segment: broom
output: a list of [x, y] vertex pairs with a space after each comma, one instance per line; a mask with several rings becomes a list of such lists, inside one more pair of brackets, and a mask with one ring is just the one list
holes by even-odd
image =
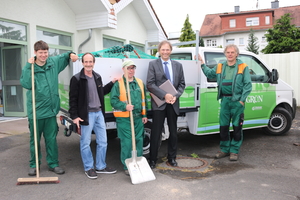
[[31, 184], [50, 183], [59, 183], [58, 177], [39, 177], [39, 169], [38, 156], [37, 139], [36, 120], [35, 100], [35, 94], [34, 75], [34, 64], [32, 63], [31, 67], [32, 85], [32, 103], [33, 119], [34, 137], [35, 150], [36, 166], [36, 177], [34, 178], [18, 178], [17, 181], [17, 185]]

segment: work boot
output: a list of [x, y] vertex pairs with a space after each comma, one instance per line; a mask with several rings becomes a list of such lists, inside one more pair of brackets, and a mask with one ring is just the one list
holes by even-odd
[[62, 168], [57, 166], [58, 167], [50, 168], [49, 167], [49, 171], [51, 171], [57, 174], [64, 174], [65, 172]]
[[36, 174], [36, 168], [30, 168], [28, 174], [30, 176], [35, 176]]
[[223, 158], [230, 155], [229, 153], [224, 153], [226, 152], [219, 151], [215, 156], [216, 160], [217, 159]]
[[230, 153], [230, 157], [229, 160], [232, 161], [237, 161], [238, 159], [238, 154], [232, 153]]

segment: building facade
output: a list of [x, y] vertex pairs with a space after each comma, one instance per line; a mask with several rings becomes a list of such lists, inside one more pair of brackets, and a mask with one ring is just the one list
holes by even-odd
[[238, 6], [235, 7], [235, 11], [230, 13], [210, 14], [206, 15], [200, 30], [200, 35], [203, 39], [206, 47], [224, 47], [229, 44], [233, 44], [237, 45], [241, 49], [246, 50], [248, 45], [248, 41], [250, 29], [254, 29], [254, 35], [258, 38], [259, 52], [267, 45], [267, 43], [265, 35], [267, 30], [274, 27], [272, 26], [276, 24], [276, 20], [282, 18], [280, 17], [287, 13], [290, 13], [292, 18], [291, 24], [294, 24], [298, 27], [300, 27], [300, 5], [296, 6], [283, 7], [279, 8], [279, 1], [271, 2], [272, 9], [265, 9], [249, 11], [242, 11], [241, 13]]
[[87, 0], [83, 1], [79, 0], [34, 0], [28, 1], [22, 0], [14, 1], [0, 0], [1, 5], [0, 24], [0, 75], [2, 82], [1, 102], [3, 116], [26, 116], [26, 99], [25, 95], [26, 91], [21, 87], [20, 82], [21, 71], [27, 60], [34, 55], [33, 46], [36, 41], [43, 40], [48, 43], [50, 48], [49, 53], [50, 56], [57, 55], [69, 51], [80, 53], [98, 51], [113, 46], [118, 45], [131, 44], [136, 48], [147, 52], [146, 47], [157, 44], [161, 41], [167, 38], [166, 34], [155, 13], [149, 0]]

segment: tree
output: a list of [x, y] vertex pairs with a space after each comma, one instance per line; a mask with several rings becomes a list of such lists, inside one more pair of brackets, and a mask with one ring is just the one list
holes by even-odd
[[205, 45], [204, 46], [204, 41], [202, 37], [199, 37], [199, 47], [204, 47]]
[[254, 35], [254, 31], [251, 27], [250, 32], [248, 39], [248, 47], [247, 45], [246, 50], [252, 52], [256, 54], [260, 53], [259, 52], [258, 49], [259, 51], [258, 38]]
[[262, 52], [267, 54], [272, 53], [287, 53], [295, 51], [300, 51], [300, 28], [297, 28], [294, 24], [290, 24], [292, 18], [290, 17], [290, 13], [288, 13], [283, 15], [280, 19], [278, 19], [272, 29], [268, 29], [267, 34], [265, 34], [268, 44], [262, 51]]
[[[181, 30], [181, 34], [179, 40], [181, 42], [193, 41], [196, 40], [196, 35], [194, 31], [192, 30], [192, 26], [190, 22], [189, 21], [189, 15], [187, 15], [186, 20], [185, 20], [183, 28]], [[189, 44], [187, 45], [182, 45], [178, 47], [193, 47], [197, 45], [195, 44]]]

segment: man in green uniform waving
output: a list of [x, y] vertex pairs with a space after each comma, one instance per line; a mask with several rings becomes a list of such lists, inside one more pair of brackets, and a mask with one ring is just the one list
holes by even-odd
[[[215, 158], [222, 158], [230, 155], [230, 161], [238, 161], [238, 156], [239, 150], [241, 146], [243, 138], [242, 127], [244, 119], [244, 115], [245, 103], [247, 97], [250, 93], [252, 89], [252, 85], [248, 66], [239, 59], [237, 58], [239, 54], [239, 48], [235, 45], [232, 44], [227, 46], [224, 51], [227, 61], [220, 63], [212, 69], [208, 68], [203, 62], [202, 58], [199, 55], [199, 59], [201, 62], [201, 67], [204, 74], [209, 78], [217, 78], [218, 88], [218, 93], [217, 100], [221, 99], [220, 122], [220, 145], [221, 151], [216, 154]], [[232, 120], [233, 130], [233, 139], [230, 138], [229, 128], [231, 119]]]
[[33, 119], [32, 98], [31, 65], [34, 65], [35, 99], [37, 130], [37, 137], [38, 155], [39, 164], [41, 164], [40, 140], [42, 135], [44, 136], [47, 155], [46, 158], [48, 164], [49, 170], [54, 172], [57, 174], [63, 174], [66, 172], [59, 166], [58, 155], [58, 150], [56, 138], [58, 132], [58, 128], [56, 116], [58, 114], [60, 107], [60, 101], [58, 91], [58, 74], [66, 68], [71, 60], [74, 62], [79, 58], [76, 54], [70, 51], [57, 56], [49, 57], [49, 47], [47, 43], [41, 40], [34, 43], [34, 51], [35, 57], [31, 57], [23, 68], [20, 80], [21, 84], [27, 91], [27, 108], [30, 133], [30, 153], [31, 157], [30, 162], [30, 167], [28, 175], [32, 176], [36, 176], [36, 169], [34, 140]]
[[[122, 65], [124, 74], [128, 75], [128, 81], [126, 78], [124, 75], [119, 81], [115, 83], [112, 89], [110, 94], [111, 104], [114, 110], [114, 115], [116, 118], [118, 137], [120, 138], [121, 148], [121, 161], [124, 166], [125, 174], [129, 175], [125, 162], [126, 158], [131, 158], [132, 146], [132, 139], [130, 117], [130, 111], [132, 111], [134, 122], [135, 135], [137, 154], [138, 157], [143, 155], [143, 141], [144, 125], [147, 121], [145, 95], [145, 87], [141, 79], [134, 77], [135, 73], [136, 66], [132, 60], [125, 60]], [[131, 104], [128, 104], [126, 82], [129, 81], [129, 87], [131, 100]]]

